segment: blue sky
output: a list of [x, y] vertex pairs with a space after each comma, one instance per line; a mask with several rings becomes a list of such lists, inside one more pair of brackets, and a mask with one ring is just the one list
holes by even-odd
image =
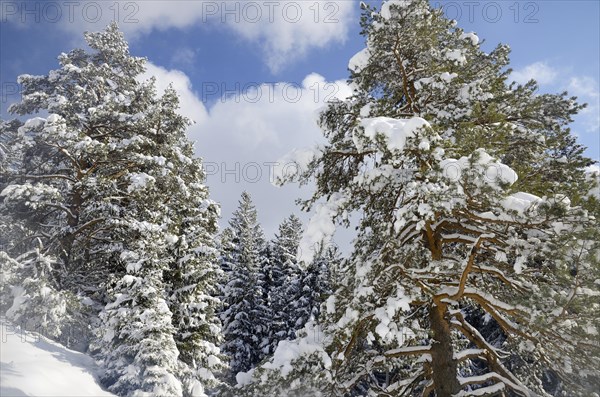
[[[57, 67], [56, 55], [83, 45], [82, 31], [99, 30], [115, 18], [125, 32], [133, 54], [149, 58], [148, 74], [157, 75], [160, 87], [173, 82], [182, 96], [182, 112], [197, 121], [188, 134], [196, 141], [197, 152], [209, 165], [208, 183], [215, 199], [221, 203], [225, 220], [235, 208], [240, 192], [247, 190], [254, 196], [265, 231], [271, 235], [281, 220], [292, 212], [300, 213], [293, 199], [308, 196], [311, 189], [299, 189], [294, 185], [276, 189], [269, 182], [270, 162], [276, 161], [293, 148], [309, 146], [322, 139], [313, 117], [328, 97], [348, 94], [346, 83], [348, 58], [364, 47], [364, 40], [359, 34], [359, 5], [357, 1], [165, 1], [12, 1], [0, 0], [0, 80], [2, 87], [0, 114], [5, 119], [7, 105], [19, 99], [15, 80], [19, 74], [44, 74]], [[600, 1], [456, 1], [434, 0], [431, 4], [441, 8], [467, 31], [476, 31], [487, 51], [500, 42], [511, 45], [514, 80], [539, 79], [542, 92], [568, 91], [590, 105], [571, 127], [588, 149], [588, 156], [600, 158], [599, 107], [600, 53]]]

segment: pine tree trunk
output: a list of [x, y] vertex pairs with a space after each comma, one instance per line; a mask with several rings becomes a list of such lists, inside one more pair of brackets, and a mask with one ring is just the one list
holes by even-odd
[[430, 307], [430, 313], [431, 329], [433, 333], [433, 342], [431, 350], [432, 362], [432, 376], [436, 397], [450, 397], [461, 390], [460, 384], [457, 378], [457, 363], [453, 356], [453, 350], [448, 315], [447, 306], [439, 303]]

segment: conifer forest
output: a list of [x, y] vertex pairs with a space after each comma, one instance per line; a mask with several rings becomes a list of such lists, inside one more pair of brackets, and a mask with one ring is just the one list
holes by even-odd
[[[257, 205], [252, 194], [239, 188], [236, 210], [224, 214], [207, 178], [202, 141], [187, 136], [193, 121], [183, 114], [177, 86], [158, 89], [156, 78], [140, 78], [148, 70], [148, 58], [134, 56], [120, 23], [112, 22], [102, 30], [86, 32], [81, 47], [59, 54], [54, 68], [41, 75], [20, 74], [21, 96], [0, 120], [0, 314], [4, 328], [41, 337], [47, 345], [89, 361], [91, 383], [109, 397], [335, 397], [600, 396], [600, 170], [570, 126], [587, 105], [569, 92], [541, 93], [537, 80], [511, 81], [510, 46], [500, 44], [486, 51], [478, 34], [468, 32], [427, 0], [390, 0], [382, 3], [356, 4], [364, 49], [346, 61], [348, 96], [329, 99], [315, 116], [323, 141], [289, 153], [272, 169], [274, 185], [308, 188], [308, 194], [297, 200], [297, 211], [282, 215], [273, 233], [265, 229], [260, 218], [267, 209]], [[351, 234], [350, 244], [337, 244], [334, 233], [342, 229]], [[85, 393], [74, 383], [73, 396]], [[13, 396], [7, 385], [2, 395]]]

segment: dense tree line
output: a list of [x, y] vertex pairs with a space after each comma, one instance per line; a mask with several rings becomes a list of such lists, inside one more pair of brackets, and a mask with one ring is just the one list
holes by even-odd
[[230, 381], [234, 384], [237, 373], [249, 371], [265, 358], [272, 355], [280, 341], [295, 338], [297, 332], [309, 321], [318, 322], [321, 304], [329, 295], [329, 268], [339, 263], [339, 254], [335, 245], [314, 247], [318, 256], [306, 269], [297, 259], [302, 230], [302, 224], [296, 216], [292, 215], [281, 223], [278, 233], [272, 241], [266, 241], [257, 217], [257, 212], [248, 193], [244, 192], [228, 228], [223, 231], [221, 240], [222, 248], [222, 265], [225, 272], [223, 292], [224, 311], [221, 316], [225, 341], [222, 349], [230, 358]]

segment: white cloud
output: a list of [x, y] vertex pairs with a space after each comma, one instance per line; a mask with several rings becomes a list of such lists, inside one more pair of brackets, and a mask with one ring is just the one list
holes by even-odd
[[598, 98], [600, 94], [599, 95], [599, 90], [598, 81], [591, 77], [587, 76], [583, 76], [579, 77], [574, 77], [570, 78], [568, 86], [569, 91], [578, 96], [590, 98]]
[[140, 76], [140, 80], [147, 80], [154, 76], [156, 79], [157, 93], [162, 94], [169, 84], [172, 84], [174, 89], [178, 92], [180, 99], [180, 108], [181, 114], [198, 123], [204, 122], [207, 117], [207, 111], [204, 105], [192, 88], [191, 82], [188, 76], [184, 73], [178, 70], [168, 70], [149, 62], [146, 65], [146, 72]]
[[307, 75], [300, 83], [282, 82], [252, 86], [247, 90], [217, 101], [207, 110], [186, 74], [177, 70], [171, 70], [149, 63], [142, 80], [156, 75], [159, 94], [172, 82], [180, 97], [182, 114], [197, 121], [188, 131], [188, 135], [195, 143], [197, 155], [203, 158], [208, 176], [207, 181], [214, 199], [222, 204], [224, 224], [235, 209], [241, 193], [244, 189], [252, 195], [257, 206], [262, 223], [267, 233], [272, 235], [283, 218], [292, 213], [300, 214], [304, 221], [308, 219], [295, 204], [295, 199], [301, 196], [307, 198], [313, 187], [299, 188], [295, 185], [289, 185], [279, 188], [271, 185], [271, 172], [275, 162], [292, 149], [305, 147], [324, 142], [322, 133], [316, 122], [317, 113], [327, 102], [336, 98], [345, 98], [351, 94], [351, 90], [344, 80], [328, 82], [321, 75], [314, 73]]
[[558, 72], [553, 68], [548, 65], [544, 62], [535, 62], [535, 63], [528, 65], [521, 69], [515, 70], [512, 72], [511, 77], [513, 80], [520, 84], [524, 84], [531, 80], [531, 79], [535, 79], [539, 84], [544, 85], [551, 84], [555, 82]]
[[328, 82], [319, 74], [310, 74], [299, 84], [284, 82], [256, 86], [248, 91], [217, 102], [210, 107], [207, 119], [190, 129], [190, 137], [195, 140], [198, 154], [204, 158], [209, 175], [208, 182], [215, 199], [222, 203], [225, 219], [236, 207], [239, 196], [244, 189], [251, 193], [259, 210], [264, 226], [268, 233], [273, 233], [281, 220], [289, 214], [300, 212], [294, 202], [299, 196], [307, 197], [311, 188], [300, 190], [294, 185], [277, 188], [271, 184], [271, 174], [273, 163], [294, 148], [310, 146], [322, 142], [324, 138], [316, 122], [318, 110], [335, 97], [344, 98], [352, 92], [344, 81]]
[[252, 85], [244, 92], [217, 101], [210, 109], [209, 118], [204, 126], [211, 131], [224, 131], [231, 138], [230, 145], [236, 145], [247, 152], [259, 148], [265, 149], [265, 145], [277, 147], [288, 147], [295, 144], [307, 144], [306, 139], [312, 136], [310, 132], [318, 132], [316, 136], [320, 137], [315, 121], [315, 113], [328, 100], [347, 97], [351, 92], [345, 81], [328, 82], [320, 75], [314, 73], [307, 76], [301, 83], [281, 82], [272, 84]]
[[[344, 42], [347, 38], [350, 24], [354, 23], [354, 16], [358, 9], [357, 2], [341, 0], [329, 1], [322, 0], [306, 1], [301, 0], [259, 1], [211, 1], [207, 0], [187, 1], [183, 0], [165, 1], [145, 1], [133, 2], [126, 0], [108, 2], [89, 1], [85, 2], [52, 2], [54, 8], [45, 11], [46, 5], [39, 6], [38, 13], [43, 21], [55, 23], [79, 39], [83, 31], [96, 31], [104, 29], [111, 21], [116, 20], [125, 33], [128, 40], [134, 40], [154, 30], [183, 29], [205, 25], [212, 28], [222, 27], [227, 30], [232, 31], [245, 40], [256, 45], [261, 49], [265, 64], [275, 73], [292, 62], [306, 56], [310, 50]], [[21, 11], [17, 9], [13, 14], [5, 18], [14, 23], [23, 25], [20, 17]], [[29, 23], [34, 22], [34, 17], [29, 17]]]
[[[273, 2], [277, 6], [269, 7], [265, 6], [268, 2], [261, 3], [260, 10], [253, 13], [247, 12], [246, 18], [241, 18], [239, 23], [233, 23], [228, 26], [248, 40], [259, 43], [263, 50], [267, 64], [272, 71], [276, 72], [292, 61], [304, 57], [312, 48], [323, 48], [333, 43], [344, 43], [348, 34], [348, 27], [353, 21], [353, 15], [358, 5], [353, 1], [289, 1]], [[261, 21], [253, 22], [251, 18], [260, 13], [263, 17]]]
[[600, 128], [600, 89], [599, 82], [595, 79], [588, 76], [582, 76], [578, 77], [570, 77], [567, 89], [570, 95], [577, 96], [580, 103], [587, 103], [588, 106], [580, 112], [580, 117], [585, 129], [589, 132], [597, 132]]

